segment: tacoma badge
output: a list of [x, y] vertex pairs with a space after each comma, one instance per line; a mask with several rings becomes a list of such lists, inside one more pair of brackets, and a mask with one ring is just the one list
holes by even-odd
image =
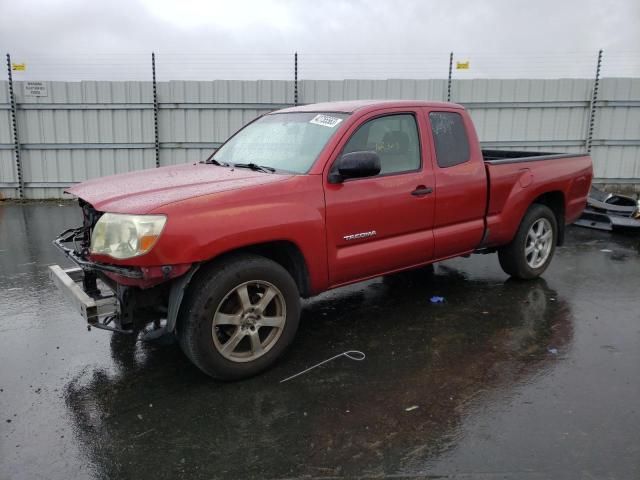
[[343, 239], [348, 241], [376, 236], [377, 232], [374, 230], [366, 232], [365, 232], [348, 235], [344, 236]]

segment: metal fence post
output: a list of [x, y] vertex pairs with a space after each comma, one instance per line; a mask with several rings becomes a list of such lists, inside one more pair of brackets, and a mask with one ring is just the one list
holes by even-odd
[[17, 115], [17, 110], [13, 85], [11, 59], [9, 53], [6, 53], [9, 88], [9, 92], [11, 108], [11, 115], [14, 149], [15, 163], [18, 182], [18, 191], [20, 200], [24, 198], [24, 187], [22, 167], [20, 152], [20, 147], [18, 134]]
[[598, 55], [596, 71], [592, 96], [590, 104], [590, 111], [588, 128], [586, 142], [586, 152], [590, 154], [592, 147], [594, 125], [595, 125], [596, 104], [598, 97], [598, 93], [600, 77], [600, 73], [602, 64], [603, 50], [599, 49]]
[[294, 106], [297, 106], [298, 102], [298, 55], [296, 51], [294, 54]]
[[448, 103], [451, 99], [451, 94], [452, 76], [453, 54], [453, 52], [450, 52], [449, 61], [448, 79], [447, 86], [447, 101]]
[[159, 134], [159, 126], [158, 122], [159, 112], [159, 107], [157, 93], [156, 71], [155, 60], [155, 52], [152, 52], [152, 80], [153, 88], [154, 122], [155, 151], [155, 160], [156, 168], [160, 166], [160, 157]]

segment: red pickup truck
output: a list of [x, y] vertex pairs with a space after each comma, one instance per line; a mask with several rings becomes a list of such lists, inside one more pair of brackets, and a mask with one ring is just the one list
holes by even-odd
[[541, 276], [564, 237], [564, 226], [576, 220], [584, 209], [592, 178], [592, 161], [587, 155], [481, 150], [470, 116], [461, 105], [415, 101], [349, 101], [287, 108], [259, 117], [236, 133], [205, 161], [95, 179], [70, 187], [67, 192], [79, 198], [84, 218], [82, 227], [65, 230], [55, 242], [79, 267], [65, 270], [55, 265], [50, 267], [53, 280], [73, 301], [90, 326], [120, 332], [134, 332], [152, 319], [158, 333], [174, 332], [187, 356], [204, 372], [219, 379], [237, 379], [256, 374], [273, 363], [293, 340], [299, 321], [301, 299], [354, 282], [463, 255], [497, 252], [505, 273], [523, 280]]

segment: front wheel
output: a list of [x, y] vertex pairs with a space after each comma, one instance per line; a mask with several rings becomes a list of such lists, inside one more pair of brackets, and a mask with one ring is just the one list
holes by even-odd
[[539, 204], [533, 204], [526, 213], [512, 242], [499, 250], [499, 261], [503, 271], [513, 277], [520, 279], [532, 279], [541, 275], [548, 267], [552, 259], [557, 241], [557, 221], [555, 215], [547, 206]]
[[247, 254], [234, 256], [207, 266], [196, 275], [187, 294], [178, 327], [178, 336], [183, 352], [203, 371], [216, 379], [233, 380], [249, 377], [263, 371], [277, 360], [293, 340], [298, 326], [300, 313], [300, 301], [298, 289], [291, 275], [279, 264], [261, 256]]

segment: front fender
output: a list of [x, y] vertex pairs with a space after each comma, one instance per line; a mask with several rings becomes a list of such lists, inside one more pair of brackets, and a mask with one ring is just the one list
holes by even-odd
[[323, 291], [328, 284], [324, 202], [320, 175], [301, 175], [284, 182], [194, 198], [165, 206], [153, 212], [167, 214], [168, 220], [160, 240], [153, 250], [155, 261], [174, 264], [206, 262], [231, 251], [263, 243], [278, 241], [288, 241], [297, 246], [304, 258], [308, 270], [311, 292]]

